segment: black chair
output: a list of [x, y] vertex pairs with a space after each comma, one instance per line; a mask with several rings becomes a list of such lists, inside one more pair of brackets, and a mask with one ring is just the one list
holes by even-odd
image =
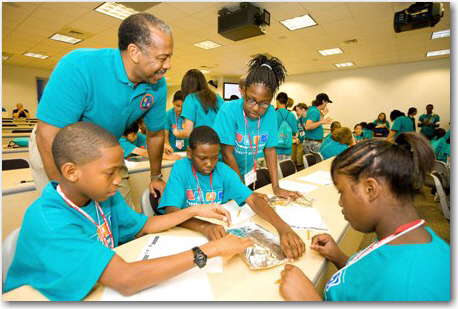
[[309, 152], [315, 157], [316, 163], [320, 163], [319, 162], [323, 161], [323, 157], [322, 157], [321, 153], [312, 151]]
[[[256, 169], [257, 179], [255, 183], [255, 188], [257, 189], [267, 185], [271, 183], [270, 176], [267, 168], [263, 167]], [[248, 186], [252, 189], [253, 189], [253, 185]]]
[[448, 194], [446, 191], [444, 185], [446, 185], [446, 176], [442, 174], [435, 171], [433, 171], [430, 176], [433, 178], [439, 198], [440, 205], [440, 209], [446, 219], [450, 220], [450, 191]]
[[150, 216], [157, 215], [161, 215], [163, 214], [158, 211], [158, 206], [160, 201], [161, 195], [159, 191], [155, 190], [156, 193], [158, 197], [156, 199], [150, 192], [148, 187], [144, 192], [142, 196], [141, 203], [142, 210], [145, 215]]
[[13, 128], [12, 133], [31, 133], [33, 129], [34, 128], [22, 128], [20, 129], [14, 129]]
[[11, 123], [2, 123], [2, 127], [17, 127], [17, 124]]
[[386, 128], [375, 128], [374, 131], [374, 137], [387, 137], [389, 133], [389, 130]]
[[315, 156], [313, 154], [307, 153], [309, 154], [304, 154], [303, 157], [304, 167], [306, 168], [312, 166], [317, 163], [316, 160]]
[[293, 174], [297, 172], [297, 171], [296, 167], [294, 163], [291, 159], [287, 159], [287, 160], [282, 161], [279, 163], [280, 167], [283, 177], [286, 177]]
[[17, 169], [29, 168], [30, 167], [28, 161], [24, 159], [19, 158], [17, 159], [6, 159], [2, 160], [2, 171], [12, 170]]

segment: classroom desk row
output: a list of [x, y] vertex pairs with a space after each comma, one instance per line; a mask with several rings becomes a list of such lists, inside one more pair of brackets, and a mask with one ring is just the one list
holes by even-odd
[[[216, 301], [278, 301], [283, 300], [279, 292], [279, 285], [275, 282], [280, 278], [280, 274], [284, 267], [283, 265], [263, 270], [250, 270], [238, 254], [230, 259], [223, 259], [223, 273], [206, 273]], [[317, 209], [330, 230], [329, 232], [347, 255], [355, 254], [364, 235], [353, 230], [344, 218], [338, 205], [338, 196], [337, 191], [332, 185], [324, 186], [319, 185], [317, 189], [306, 195], [314, 198], [313, 207]], [[308, 237], [307, 232], [303, 230], [295, 230], [306, 244], [307, 249], [305, 254], [299, 261], [292, 263], [302, 269], [315, 285], [318, 291], [322, 293], [325, 284], [335, 270], [334, 266], [316, 252], [309, 248], [311, 241]], [[135, 261], [140, 252], [152, 235], [147, 235], [115, 248], [116, 253], [129, 262]], [[47, 300], [43, 295], [29, 286], [23, 286], [2, 295], [2, 301], [30, 301]], [[332, 158], [285, 178], [293, 180], [319, 170], [329, 171]], [[178, 227], [156, 235], [179, 236], [198, 236], [197, 232]], [[89, 301], [97, 301], [101, 299], [105, 289], [103, 285], [97, 284], [84, 300]], [[274, 227], [259, 217], [255, 216], [250, 220], [276, 233]], [[272, 193], [272, 187], [268, 185], [256, 191], [264, 193]], [[177, 298], [170, 299], [176, 301], [180, 293], [177, 289]]]

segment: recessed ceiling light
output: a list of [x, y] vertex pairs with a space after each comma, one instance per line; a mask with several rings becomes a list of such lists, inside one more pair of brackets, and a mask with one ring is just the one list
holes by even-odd
[[50, 37], [50, 39], [63, 42], [72, 44], [76, 44], [82, 41], [82, 39], [80, 39], [73, 37], [57, 33]]
[[341, 63], [335, 64], [335, 66], [340, 68], [341, 67], [345, 67], [354, 66], [354, 63], [352, 62], [348, 62], [344, 63]]
[[320, 50], [319, 52], [321, 55], [326, 56], [334, 55], [343, 53], [343, 51], [339, 48], [332, 48], [334, 49]]
[[210, 73], [210, 71], [203, 69], [198, 69], [204, 74]]
[[27, 52], [23, 54], [25, 56], [32, 57], [36, 58], [45, 59], [49, 58], [51, 56], [36, 53], [28, 52]]
[[106, 2], [94, 9], [97, 11], [116, 18], [123, 20], [129, 16], [138, 12], [132, 9], [121, 4], [120, 4], [113, 2]]
[[439, 56], [443, 55], [447, 55], [450, 54], [450, 49], [446, 49], [448, 50], [441, 50], [437, 51], [427, 52], [426, 57]]
[[431, 39], [436, 39], [445, 37], [449, 37], [450, 35], [450, 29], [441, 31], [433, 32], [432, 34]]
[[303, 28], [313, 26], [318, 24], [307, 14], [308, 15], [305, 15], [281, 21], [280, 22], [291, 31]]
[[206, 50], [216, 48], [221, 46], [220, 44], [207, 40], [205, 41], [199, 42], [194, 44], [194, 46], [201, 48], [206, 49]]

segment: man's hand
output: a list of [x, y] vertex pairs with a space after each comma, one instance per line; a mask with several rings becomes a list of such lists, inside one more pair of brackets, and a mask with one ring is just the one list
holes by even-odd
[[284, 228], [278, 231], [282, 250], [284, 252], [288, 259], [293, 260], [298, 260], [302, 256], [306, 249], [305, 243], [299, 237], [289, 226], [285, 226]]
[[273, 189], [275, 195], [282, 198], [286, 198], [284, 199], [290, 198], [294, 200], [299, 197], [303, 197], [302, 196], [299, 192], [286, 190], [279, 187]]
[[222, 238], [226, 235], [226, 231], [225, 230], [221, 225], [213, 224], [206, 224], [203, 229], [203, 233], [206, 238], [210, 241], [215, 240]]
[[321, 234], [315, 235], [312, 239], [310, 247], [311, 249], [316, 251], [330, 261], [335, 264], [338, 269], [344, 267], [348, 260], [348, 256], [345, 255], [334, 240], [330, 235], [325, 233], [326, 234]]
[[322, 300], [320, 296], [316, 290], [313, 284], [308, 278], [298, 267], [288, 264], [286, 264], [284, 269], [281, 273], [280, 293], [285, 300], [290, 301], [320, 301]]
[[149, 185], [149, 189], [152, 195], [156, 198], [157, 198], [157, 193], [156, 195], [155, 189], [159, 191], [161, 195], [163, 194], [166, 184], [162, 179], [158, 178], [157, 178], [153, 180], [152, 179]]

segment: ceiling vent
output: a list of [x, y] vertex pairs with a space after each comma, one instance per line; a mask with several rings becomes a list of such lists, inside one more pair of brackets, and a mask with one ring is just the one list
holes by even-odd
[[75, 28], [65, 27], [57, 31], [57, 33], [69, 36], [83, 40], [84, 40], [94, 35], [91, 33], [85, 32]]
[[342, 42], [344, 43], [342, 44], [349, 45], [358, 43], [358, 41], [355, 37], [355, 39], [350, 39]]
[[135, 11], [142, 12], [147, 10], [161, 3], [162, 2], [116, 2], [118, 3], [131, 8], [135, 10]]

